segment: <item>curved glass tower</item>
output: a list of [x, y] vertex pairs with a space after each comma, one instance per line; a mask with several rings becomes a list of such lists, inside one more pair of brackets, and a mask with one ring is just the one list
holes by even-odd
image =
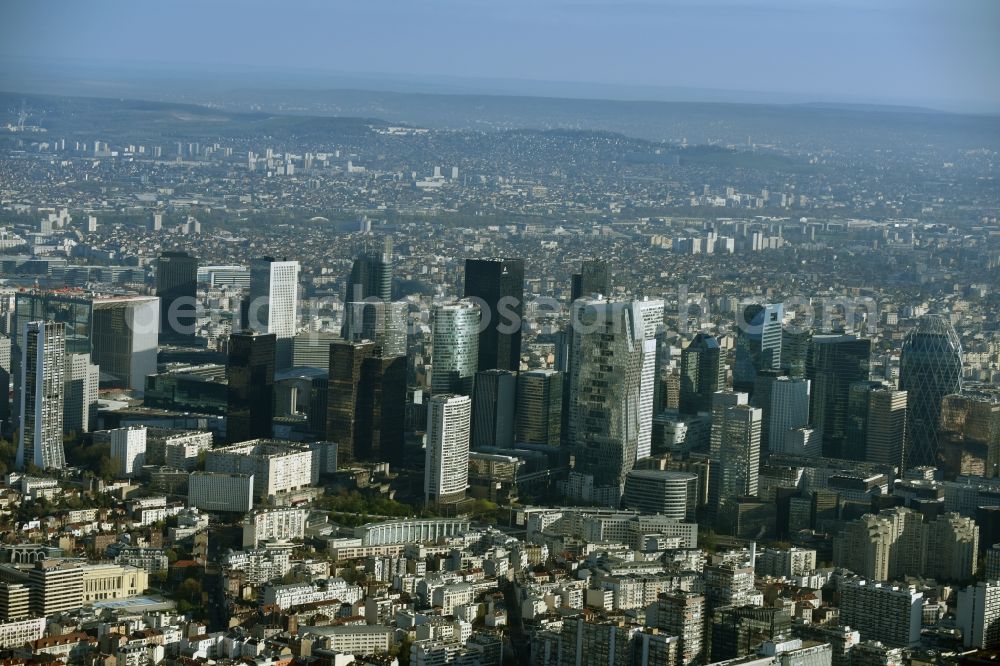
[[900, 389], [908, 392], [908, 421], [907, 426], [908, 442], [906, 459], [908, 466], [937, 465], [938, 431], [943, 396], [961, 392], [962, 362], [962, 349], [957, 335], [949, 320], [937, 315], [924, 315], [918, 322], [916, 327], [908, 334], [903, 343], [900, 364]]

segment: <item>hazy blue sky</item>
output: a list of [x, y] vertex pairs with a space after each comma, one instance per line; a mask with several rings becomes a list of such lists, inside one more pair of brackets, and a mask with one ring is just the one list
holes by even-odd
[[1000, 110], [1000, 0], [987, 0], [497, 0], [156, 0], [4, 0], [0, 5], [0, 69], [11, 72], [23, 58], [78, 58], [134, 64], [145, 62], [283, 67], [344, 72], [608, 83], [791, 93], [806, 98], [922, 104], [951, 109]]

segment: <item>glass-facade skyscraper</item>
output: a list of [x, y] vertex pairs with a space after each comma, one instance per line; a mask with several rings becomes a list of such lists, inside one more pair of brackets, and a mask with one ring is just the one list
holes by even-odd
[[870, 372], [871, 340], [848, 334], [813, 335], [809, 351], [806, 370], [807, 377], [812, 383], [812, 396], [810, 404], [811, 424], [822, 432], [822, 450], [824, 457], [847, 458], [847, 423], [851, 385], [857, 382], [868, 381]]
[[272, 424], [274, 409], [274, 385], [276, 342], [275, 335], [248, 331], [232, 334], [229, 338], [229, 354], [227, 368], [228, 385], [227, 416], [227, 438], [233, 443], [259, 438], [268, 438], [272, 436]]
[[523, 304], [524, 265], [522, 259], [467, 259], [465, 263], [465, 275], [464, 298], [480, 299], [483, 310], [482, 317], [488, 322], [479, 334], [478, 370], [497, 369], [511, 370], [517, 372], [520, 368], [521, 340], [521, 326], [523, 315]]
[[750, 304], [745, 307], [737, 336], [733, 374], [733, 390], [752, 394], [758, 372], [767, 369], [780, 370], [781, 361], [783, 304]]
[[160, 313], [161, 341], [169, 343], [192, 344], [195, 339], [197, 321], [196, 312], [198, 259], [185, 252], [167, 251], [161, 253], [156, 263], [156, 293], [160, 300]]
[[477, 305], [467, 300], [435, 305], [431, 313], [432, 347], [431, 393], [457, 393], [471, 396], [474, 385], [474, 378], [478, 368], [478, 346], [481, 340], [479, 333], [481, 311]]
[[712, 335], [699, 332], [681, 353], [679, 411], [683, 414], [694, 414], [711, 411], [713, 393], [725, 389], [725, 376], [726, 368], [722, 351], [717, 339]]
[[937, 464], [938, 438], [942, 399], [947, 395], [961, 392], [962, 382], [962, 348], [956, 333], [950, 322], [940, 315], [925, 315], [919, 319], [916, 326], [904, 339], [900, 361], [900, 389], [908, 392], [907, 463], [910, 467]]

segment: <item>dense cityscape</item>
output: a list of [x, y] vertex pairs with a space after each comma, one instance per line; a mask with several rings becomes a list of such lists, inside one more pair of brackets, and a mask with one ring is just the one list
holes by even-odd
[[4, 665], [497, 666], [987, 666], [1000, 657], [1000, 117], [873, 105], [650, 102], [347, 90], [185, 88], [171, 79], [137, 88], [134, 100], [84, 81], [68, 93], [0, 91], [0, 657]]

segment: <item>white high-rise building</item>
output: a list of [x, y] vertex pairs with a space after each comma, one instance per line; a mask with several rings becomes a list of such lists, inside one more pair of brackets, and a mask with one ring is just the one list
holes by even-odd
[[636, 458], [640, 459], [651, 456], [652, 421], [655, 409], [655, 400], [658, 395], [659, 373], [659, 335], [663, 329], [664, 311], [665, 305], [663, 300], [643, 300], [633, 302], [637, 317], [637, 328], [641, 328], [642, 363], [640, 379], [639, 400], [639, 417]]
[[977, 585], [967, 587], [959, 592], [956, 616], [956, 623], [962, 630], [964, 648], [995, 649], [1000, 646], [1000, 581], [981, 581]]
[[19, 419], [20, 424], [16, 460], [17, 467], [23, 469], [30, 463], [39, 468], [61, 468], [65, 466], [65, 453], [63, 445], [64, 391], [66, 357], [65, 352], [65, 326], [61, 323], [35, 321], [25, 323], [21, 333], [21, 339]]
[[110, 434], [111, 444], [111, 458], [117, 462], [120, 477], [131, 477], [138, 476], [145, 461], [147, 431], [144, 425], [111, 430]]
[[470, 396], [451, 394], [433, 395], [429, 403], [426, 438], [425, 473], [425, 499], [427, 503], [440, 504], [453, 502], [464, 499], [468, 483], [469, 445], [471, 430], [471, 410], [472, 402]]
[[300, 266], [298, 261], [277, 261], [268, 256], [251, 261], [248, 322], [251, 329], [263, 333], [274, 333], [278, 339], [291, 338], [296, 335], [298, 322], [298, 282]]
[[459, 393], [471, 396], [476, 372], [478, 368], [479, 330], [481, 311], [478, 305], [468, 300], [463, 299], [449, 303], [435, 305], [431, 313], [432, 345], [431, 393]]

